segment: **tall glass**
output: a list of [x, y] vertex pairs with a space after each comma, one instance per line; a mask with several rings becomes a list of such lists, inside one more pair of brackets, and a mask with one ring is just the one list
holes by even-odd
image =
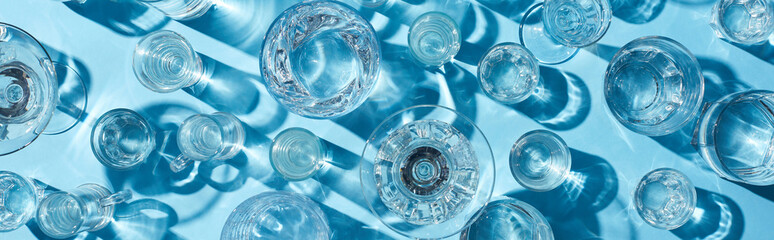
[[478, 63], [478, 76], [481, 87], [488, 96], [500, 102], [507, 104], [512, 104], [520, 102], [532, 95], [540, 79], [540, 71], [538, 61], [531, 52], [519, 44], [513, 43], [501, 43], [490, 48]]
[[91, 144], [92, 150], [96, 158], [105, 166], [117, 170], [127, 170], [132, 169], [142, 164], [156, 147], [155, 138], [155, 132], [153, 128], [144, 118], [134, 111], [127, 109], [114, 109], [102, 115], [95, 123], [91, 133]]
[[221, 112], [217, 112], [209, 115], [203, 114], [198, 114], [190, 117], [183, 122], [180, 127], [177, 134], [177, 141], [181, 154], [174, 160], [170, 164], [170, 168], [173, 172], [177, 172], [181, 171], [190, 165], [193, 161], [224, 160], [230, 159], [237, 155], [241, 150], [245, 140], [245, 130], [238, 118], [232, 114]]
[[714, 7], [710, 24], [717, 36], [742, 44], [757, 44], [766, 41], [774, 31], [774, 8], [773, 3], [769, 0], [719, 0]]
[[13, 172], [7, 171], [0, 171], [0, 232], [12, 231], [26, 224], [35, 214], [39, 202], [45, 195], [45, 186], [33, 179], [23, 177]]
[[310, 199], [300, 194], [289, 192], [265, 192], [252, 197], [244, 201], [232, 211], [223, 227], [220, 240], [245, 239], [256, 239], [279, 240], [295, 239], [324, 240], [330, 239], [331, 234], [326, 216], [317, 204]]
[[550, 131], [544, 130], [535, 130], [527, 133], [520, 137], [514, 144], [510, 153], [510, 166], [511, 172], [514, 177], [521, 185], [530, 190], [542, 192], [552, 190], [564, 182], [570, 174], [571, 160], [570, 150], [562, 138]]
[[302, 128], [289, 128], [279, 133], [273, 140], [270, 151], [270, 161], [273, 168], [284, 178], [291, 181], [297, 181], [306, 179], [316, 174], [327, 156], [327, 146], [323, 141], [311, 132]]
[[160, 30], [151, 33], [142, 38], [137, 44], [134, 52], [133, 61], [133, 68], [135, 75], [142, 85], [153, 91], [163, 93], [173, 92], [182, 88], [192, 86], [201, 80], [205, 72], [202, 61], [197, 52], [196, 53], [188, 41], [180, 35], [172, 31], [166, 30]]
[[460, 31], [455, 20], [446, 14], [441, 12], [427, 12], [416, 18], [409, 28], [408, 43], [410, 52], [414, 59], [426, 67], [439, 67], [448, 62], [456, 55], [459, 50], [461, 43]]
[[550, 225], [545, 217], [536, 209], [527, 203], [514, 199], [506, 197], [498, 197], [498, 199], [493, 201], [486, 205], [482, 215], [471, 225], [463, 231], [460, 237], [461, 240], [490, 239], [513, 239], [536, 240], [553, 240], [554, 238]]
[[110, 190], [97, 184], [84, 184], [71, 191], [65, 192], [64, 191], [52, 193], [45, 197], [40, 203], [37, 212], [37, 222], [42, 232], [51, 237], [61, 239], [74, 236], [78, 233], [86, 231], [96, 231], [101, 229], [108, 225], [113, 217], [114, 210], [114, 205], [118, 204], [130, 199], [132, 195], [131, 190], [126, 190], [111, 194]]
[[215, 0], [138, 0], [141, 2], [160, 11], [165, 15], [173, 19], [182, 21], [195, 19], [200, 17], [206, 13], [214, 4]]
[[682, 173], [674, 169], [666, 168], [660, 168], [647, 173], [640, 181], [635, 190], [633, 199], [635, 207], [640, 217], [653, 227], [669, 230], [677, 228], [686, 223], [691, 217], [696, 207], [696, 191], [690, 180]]

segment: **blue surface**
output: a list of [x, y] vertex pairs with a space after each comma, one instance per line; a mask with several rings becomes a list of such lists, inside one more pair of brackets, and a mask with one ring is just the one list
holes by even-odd
[[[269, 96], [259, 76], [257, 52], [263, 34], [270, 23], [291, 1], [245, 1], [245, 6], [225, 6], [199, 20], [182, 23], [164, 18], [153, 10], [128, 2], [93, 0], [85, 6], [48, 0], [0, 0], [0, 21], [14, 24], [31, 33], [50, 49], [56, 59], [74, 64], [87, 79], [89, 103], [84, 121], [63, 135], [42, 136], [25, 149], [0, 159], [0, 168], [35, 178], [59, 189], [71, 189], [89, 181], [118, 189], [129, 188], [135, 192], [135, 199], [118, 207], [116, 219], [107, 229], [90, 234], [101, 238], [146, 239], [217, 239], [228, 215], [241, 202], [258, 193], [277, 189], [302, 193], [321, 203], [333, 228], [334, 238], [340, 239], [401, 237], [377, 221], [364, 205], [360, 191], [357, 161], [367, 135], [386, 115], [411, 105], [433, 103], [455, 108], [475, 120], [490, 141], [496, 160], [495, 196], [510, 195], [532, 204], [549, 218], [557, 240], [597, 236], [607, 239], [669, 239], [714, 236], [732, 239], [770, 239], [774, 232], [770, 225], [774, 208], [774, 187], [750, 187], [720, 179], [692, 149], [688, 133], [655, 138], [639, 135], [624, 128], [608, 113], [601, 90], [607, 62], [619, 47], [637, 37], [660, 34], [681, 42], [697, 56], [705, 74], [707, 99], [745, 89], [774, 89], [774, 38], [761, 47], [742, 48], [716, 38], [708, 24], [713, 3], [706, 0], [668, 1], [660, 15], [646, 24], [630, 24], [617, 13], [608, 31], [599, 43], [583, 49], [572, 59], [560, 65], [542, 67], [545, 99], [532, 98], [514, 106], [501, 105], [486, 97], [478, 87], [475, 65], [486, 49], [499, 42], [518, 41], [518, 22], [523, 12], [532, 4], [531, 0], [485, 4], [456, 1], [405, 0], [377, 13], [363, 9], [362, 14], [373, 24], [381, 39], [383, 59], [379, 85], [365, 104], [351, 114], [335, 120], [311, 120], [286, 112]], [[170, 29], [186, 37], [214, 68], [214, 75], [204, 87], [161, 95], [144, 88], [135, 78], [131, 66], [133, 47], [142, 35], [157, 29]], [[199, 164], [194, 171], [172, 176], [165, 164], [155, 165], [161, 158], [176, 155], [175, 129], [187, 117], [196, 113], [210, 113], [217, 110], [233, 112], [249, 127], [245, 151], [226, 165]], [[158, 141], [161, 154], [153, 154], [149, 163], [129, 173], [106, 170], [94, 157], [89, 145], [90, 129], [101, 114], [118, 107], [133, 108], [162, 130]], [[571, 183], [558, 190], [544, 193], [530, 193], [516, 183], [508, 169], [508, 152], [516, 138], [533, 129], [550, 129], [562, 136], [572, 150], [573, 161]], [[644, 223], [631, 207], [631, 194], [639, 179], [651, 169], [669, 167], [683, 171], [697, 187], [698, 207], [692, 223], [673, 231], [658, 230]], [[305, 127], [334, 146], [333, 161], [316, 178], [291, 184], [275, 176], [267, 158], [270, 139], [281, 130], [291, 127]], [[429, 10], [443, 10], [459, 22], [464, 42], [457, 57], [441, 71], [426, 71], [411, 60], [407, 47], [407, 31], [412, 19]], [[0, 235], [0, 239], [26, 239], [45, 238], [34, 224]]]

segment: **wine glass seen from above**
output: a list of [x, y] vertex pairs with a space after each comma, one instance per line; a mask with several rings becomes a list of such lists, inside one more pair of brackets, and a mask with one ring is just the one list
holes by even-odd
[[634, 205], [638, 213], [643, 220], [653, 227], [670, 230], [680, 227], [690, 219], [696, 207], [696, 191], [690, 180], [682, 173], [676, 170], [667, 168], [660, 168], [647, 173], [640, 181], [635, 190], [634, 195]]
[[538, 62], [531, 52], [522, 46], [515, 43], [501, 43], [490, 48], [478, 64], [478, 78], [481, 87], [488, 96], [500, 102], [507, 104], [512, 104], [520, 102], [528, 98], [534, 92], [540, 77], [540, 71]]
[[564, 182], [570, 174], [571, 160], [570, 150], [562, 138], [552, 132], [545, 130], [535, 130], [527, 133], [520, 137], [514, 144], [510, 153], [510, 166], [511, 172], [514, 177], [521, 185], [530, 190], [541, 192], [553, 190]]
[[461, 44], [461, 40], [459, 28], [456, 22], [449, 16], [441, 12], [428, 12], [416, 18], [409, 28], [408, 43], [410, 52], [413, 58], [426, 67], [438, 67], [450, 61], [458, 52]]
[[327, 145], [321, 139], [311, 132], [302, 128], [289, 128], [279, 133], [273, 140], [270, 151], [270, 161], [273, 168], [276, 171], [284, 178], [291, 181], [298, 181], [306, 179], [317, 173], [328, 155]]
[[183, 122], [177, 132], [177, 143], [180, 150], [181, 154], [170, 163], [170, 169], [174, 172], [179, 172], [189, 166], [193, 161], [226, 160], [230, 159], [237, 155], [241, 150], [244, 144], [245, 138], [245, 130], [240, 120], [235, 116], [229, 113], [221, 112], [217, 112], [212, 114], [198, 114], [190, 117]]
[[245, 200], [232, 211], [222, 229], [220, 240], [245, 239], [256, 239], [279, 240], [295, 239], [316, 240], [329, 240], [331, 236], [331, 231], [325, 214], [317, 203], [305, 196], [290, 192], [265, 192]]
[[198, 54], [192, 47], [188, 41], [180, 35], [172, 31], [166, 30], [160, 30], [148, 34], [139, 41], [135, 47], [133, 59], [133, 68], [135, 75], [141, 84], [152, 91], [163, 93], [171, 92], [194, 85], [201, 80], [204, 74], [204, 69], [202, 61]]
[[554, 238], [550, 225], [546, 218], [536, 209], [527, 203], [507, 197], [498, 197], [498, 199], [487, 204], [481, 216], [471, 225], [463, 231], [460, 237], [461, 240], [510, 239], [539, 240], [553, 240]]
[[710, 25], [714, 30], [717, 36], [737, 43], [749, 45], [756, 44], [766, 41], [774, 31], [774, 4], [769, 0], [721, 0], [716, 3], [713, 9]]
[[91, 133], [91, 144], [92, 150], [96, 158], [105, 166], [115, 170], [127, 170], [135, 168], [146, 161], [149, 155], [154, 151], [156, 146], [154, 129], [140, 114], [128, 109], [114, 109], [102, 115], [95, 123]]

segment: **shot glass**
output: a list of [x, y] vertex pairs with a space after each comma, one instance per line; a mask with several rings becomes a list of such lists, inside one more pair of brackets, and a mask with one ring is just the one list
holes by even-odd
[[273, 140], [270, 151], [270, 161], [272, 166], [276, 172], [280, 173], [283, 178], [292, 181], [297, 181], [306, 179], [316, 174], [327, 156], [327, 147], [325, 143], [310, 131], [302, 128], [289, 128], [279, 133]]
[[[135, 75], [141, 84], [150, 90], [161, 93], [166, 93], [171, 92], [194, 85], [202, 79], [205, 72], [202, 61], [197, 52], [196, 53], [188, 41], [180, 35], [172, 31], [166, 30], [160, 30], [148, 34], [138, 42], [134, 51], [133, 62], [133, 68]], [[167, 2], [163, 0], [159, 2]]]
[[35, 214], [39, 202], [45, 195], [45, 186], [33, 179], [24, 177], [9, 171], [0, 171], [0, 232], [5, 232], [12, 231], [26, 224]]
[[408, 42], [410, 52], [414, 59], [426, 67], [439, 67], [448, 62], [458, 53], [461, 43], [460, 32], [456, 22], [449, 16], [441, 12], [428, 12], [418, 17], [411, 25], [409, 29]]
[[156, 147], [155, 138], [155, 132], [153, 128], [144, 118], [134, 111], [127, 109], [114, 109], [102, 115], [95, 123], [91, 133], [91, 144], [92, 150], [96, 158], [105, 166], [115, 170], [127, 170], [132, 169], [142, 164]]
[[165, 15], [173, 19], [183, 21], [196, 19], [204, 15], [209, 9], [215, 5], [213, 0], [138, 0], [141, 2], [160, 11]]
[[478, 62], [478, 77], [481, 87], [488, 96], [500, 102], [507, 104], [512, 104], [520, 102], [531, 96], [535, 89], [540, 78], [539, 65], [537, 60], [530, 51], [518, 44], [514, 43], [501, 43], [490, 48], [482, 59]]
[[463, 231], [460, 236], [460, 240], [491, 239], [518, 239], [541, 240], [553, 240], [554, 238], [550, 225], [545, 217], [536, 209], [527, 203], [507, 197], [498, 197], [498, 199], [488, 203], [482, 212], [482, 216], [478, 218], [475, 222]]
[[240, 120], [231, 114], [222, 112], [217, 112], [212, 114], [198, 114], [190, 117], [183, 122], [180, 127], [177, 134], [177, 141], [181, 154], [170, 163], [170, 168], [173, 172], [177, 172], [181, 171], [187, 167], [194, 161], [223, 160], [231, 159], [240, 152], [245, 140], [245, 131]]
[[717, 36], [724, 38], [737, 43], [749, 45], [757, 44], [767, 40], [774, 30], [774, 8], [773, 3], [769, 0], [721, 0], [716, 3], [713, 9], [710, 25], [714, 30]]
[[650, 225], [654, 227], [669, 230], [677, 228], [684, 224], [689, 220], [695, 209], [697, 200], [695, 188], [689, 179], [682, 173], [676, 170], [667, 168], [660, 168], [647, 173], [640, 181], [635, 190], [633, 199], [635, 208], [642, 219]]
[[276, 240], [295, 239], [328, 240], [331, 234], [327, 219], [321, 208], [312, 200], [300, 194], [288, 192], [265, 192], [252, 197], [244, 201], [232, 211], [223, 227], [220, 240], [245, 239], [267, 239]]
[[527, 133], [520, 137], [514, 144], [510, 152], [510, 170], [515, 179], [524, 187], [532, 191], [543, 192], [553, 190], [564, 182], [570, 174], [571, 160], [570, 150], [562, 138], [550, 131], [544, 130], [535, 130]]
[[60, 239], [71, 237], [81, 232], [88, 231], [96, 231], [101, 229], [108, 225], [113, 217], [114, 210], [114, 205], [121, 203], [130, 199], [132, 195], [131, 190], [126, 190], [111, 194], [110, 190], [97, 184], [84, 184], [70, 191], [63, 191], [51, 193], [40, 202], [37, 212], [37, 218], [38, 225], [43, 232], [50, 237]]

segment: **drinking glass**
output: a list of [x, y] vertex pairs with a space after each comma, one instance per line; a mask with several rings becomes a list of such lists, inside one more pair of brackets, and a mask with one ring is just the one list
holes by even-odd
[[463, 240], [486, 239], [514, 239], [537, 240], [553, 240], [554, 238], [550, 225], [544, 216], [536, 209], [527, 203], [507, 197], [502, 196], [486, 205], [481, 216], [471, 225], [462, 232], [460, 239]]
[[766, 90], [754, 90], [727, 95], [716, 102], [707, 104], [698, 124], [695, 142], [700, 154], [716, 173], [726, 179], [761, 186], [774, 184], [774, 171], [772, 151], [772, 134], [774, 134], [774, 114], [769, 109], [774, 109], [774, 92]]
[[634, 193], [634, 204], [638, 213], [643, 220], [653, 227], [670, 230], [680, 227], [689, 220], [696, 206], [696, 192], [694, 187], [690, 180], [682, 173], [674, 169], [666, 168], [660, 168], [647, 173], [639, 182]]
[[160, 30], [148, 34], [138, 42], [134, 51], [133, 62], [133, 68], [135, 75], [141, 84], [150, 90], [161, 93], [166, 93], [171, 92], [194, 85], [201, 80], [205, 72], [202, 61], [198, 54], [194, 50], [188, 41], [180, 35], [172, 31], [166, 30]]
[[215, 5], [213, 0], [138, 0], [141, 2], [160, 11], [165, 15], [173, 19], [182, 21], [191, 20], [198, 18], [205, 14], [209, 9]]
[[774, 30], [774, 8], [770, 0], [721, 0], [716, 3], [713, 9], [710, 25], [714, 30], [717, 36], [727, 39], [733, 42], [750, 45], [760, 43], [767, 40]]
[[325, 143], [310, 131], [302, 128], [289, 128], [279, 133], [274, 139], [271, 146], [270, 155], [270, 160], [272, 167], [286, 179], [293, 181], [297, 181], [306, 179], [312, 176], [319, 170], [327, 155], [327, 147]]
[[458, 53], [461, 42], [460, 32], [456, 22], [451, 17], [444, 13], [440, 12], [427, 12], [416, 18], [409, 28], [408, 42], [410, 53], [417, 61], [427, 67], [439, 67], [448, 62]]
[[240, 120], [230, 113], [218, 112], [211, 114], [197, 114], [186, 119], [181, 125], [177, 134], [177, 144], [182, 153], [170, 163], [170, 168], [173, 172], [177, 172], [181, 171], [187, 167], [194, 161], [223, 160], [227, 160], [232, 158], [240, 152], [245, 140], [245, 131]]
[[108, 225], [113, 217], [114, 210], [114, 205], [121, 203], [130, 199], [132, 195], [131, 190], [126, 190], [111, 194], [111, 191], [101, 185], [89, 183], [91, 184], [84, 184], [71, 191], [61, 191], [52, 193], [41, 200], [37, 212], [37, 221], [41, 231], [50, 237], [60, 239], [71, 237], [81, 232], [88, 231], [97, 231]]
[[144, 118], [134, 111], [127, 109], [114, 109], [102, 115], [96, 122], [91, 133], [91, 144], [92, 150], [95, 156], [103, 165], [116, 170], [127, 170], [135, 168], [145, 161], [150, 154], [156, 147], [155, 138], [155, 132], [153, 128]]
[[55, 110], [49, 122], [44, 130], [43, 134], [52, 135], [63, 133], [74, 127], [80, 120], [83, 115], [86, 107], [87, 101], [86, 87], [79, 73], [70, 66], [64, 63], [57, 62], [53, 62], [54, 70], [56, 74], [58, 85], [58, 92], [56, 102]]
[[514, 43], [501, 43], [490, 48], [482, 59], [478, 62], [478, 76], [481, 87], [488, 96], [500, 102], [507, 104], [512, 104], [520, 102], [528, 98], [534, 91], [540, 78], [539, 65], [537, 60], [530, 51], [518, 44]]
[[680, 129], [695, 117], [700, 108], [704, 92], [704, 81], [698, 61], [683, 45], [669, 38], [657, 36], [649, 36], [636, 39], [623, 46], [615, 55], [606, 70], [604, 86], [604, 94], [607, 105], [615, 118], [626, 127], [635, 132], [650, 136], [658, 136], [670, 134]]
[[282, 240], [293, 239], [328, 240], [331, 234], [325, 214], [315, 202], [300, 194], [288, 192], [265, 192], [252, 197], [244, 201], [232, 211], [222, 229], [221, 240], [244, 239], [263, 239]]
[[364, 197], [371, 211], [388, 227], [405, 236], [413, 238], [444, 238], [458, 233], [478, 218], [482, 209], [490, 199], [493, 189], [495, 176], [493, 155], [486, 137], [470, 119], [451, 109], [442, 106], [420, 105], [402, 110], [387, 117], [371, 134], [362, 155], [360, 180]]
[[381, 6], [390, 1], [391, 0], [355, 0], [363, 6], [369, 8], [376, 8]]
[[45, 187], [35, 180], [21, 176], [13, 172], [7, 171], [0, 171], [0, 232], [12, 231], [26, 224], [34, 215], [38, 205], [39, 200], [44, 196], [44, 191]]
[[347, 114], [362, 104], [366, 99], [376, 84], [381, 56], [379, 44], [372, 26], [353, 9], [343, 4], [332, 1], [310, 1], [294, 5], [283, 12], [271, 25], [265, 37], [260, 59], [262, 76], [266, 80], [271, 96], [290, 111], [299, 115], [312, 118], [333, 118]]
[[543, 130], [535, 130], [527, 133], [520, 137], [514, 144], [510, 153], [510, 166], [511, 172], [514, 177], [521, 185], [530, 190], [541, 192], [553, 190], [565, 181], [569, 175], [571, 163], [571, 156], [570, 151], [563, 139], [551, 131]]

